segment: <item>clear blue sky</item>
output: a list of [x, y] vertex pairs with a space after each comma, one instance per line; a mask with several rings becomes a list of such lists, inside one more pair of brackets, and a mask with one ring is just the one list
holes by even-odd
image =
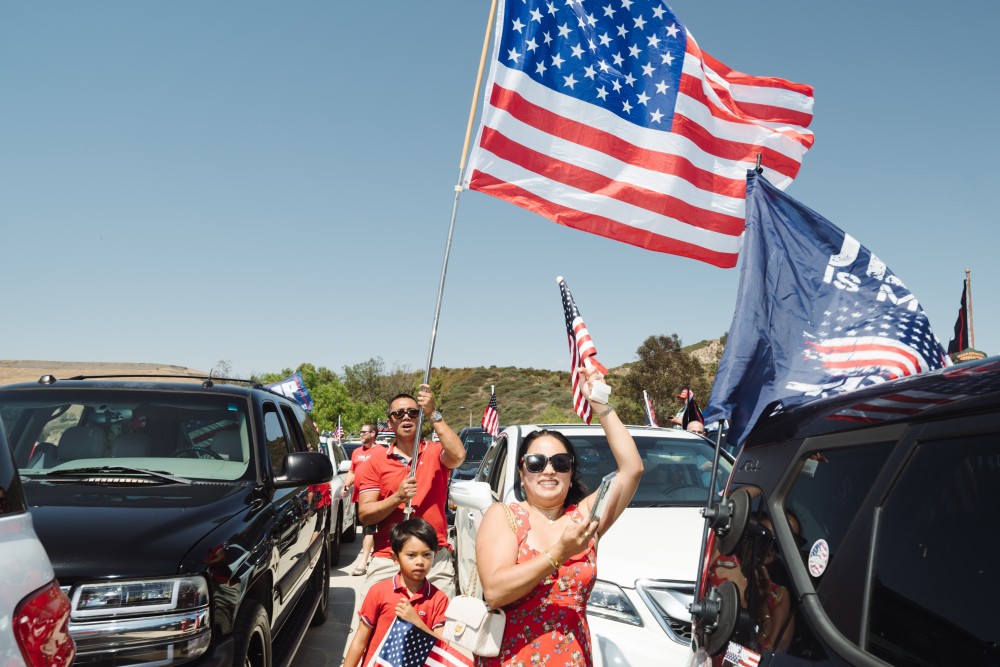
[[[0, 209], [5, 253], [0, 268], [6, 303], [0, 359], [170, 363], [207, 370], [227, 359], [239, 374], [274, 372], [306, 362], [336, 370], [375, 356], [417, 370], [424, 368], [459, 161], [489, 6], [487, 0], [417, 2], [83, 1], [0, 3]], [[789, 194], [821, 213], [880, 256], [919, 298], [943, 344], [951, 337], [966, 267], [972, 269], [976, 347], [1000, 353], [996, 205], [997, 177], [997, 3], [736, 1], [678, 0], [669, 4], [705, 50], [740, 72], [783, 77], [815, 86], [815, 141]], [[646, 336], [677, 333], [686, 344], [722, 335], [732, 319], [739, 272], [628, 246], [566, 228], [478, 192], [462, 193], [433, 361], [453, 367], [489, 365], [565, 369], [569, 361], [556, 276], [564, 274], [607, 366], [629, 362]]]

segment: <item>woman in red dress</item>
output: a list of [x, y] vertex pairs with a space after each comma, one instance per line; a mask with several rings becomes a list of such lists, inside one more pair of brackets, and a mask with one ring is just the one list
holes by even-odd
[[[585, 607], [596, 577], [596, 552], [599, 535], [604, 535], [629, 503], [641, 478], [643, 463], [632, 438], [610, 405], [590, 400], [592, 413], [600, 422], [619, 470], [600, 521], [587, 522], [595, 494], [587, 495], [579, 477], [574, 447], [566, 437], [556, 431], [537, 431], [524, 438], [517, 453], [518, 469], [525, 500], [505, 508], [495, 506], [486, 511], [477, 536], [477, 562], [486, 602], [493, 608], [504, 608], [507, 622], [499, 657], [478, 659], [482, 667], [523, 667], [547, 665], [593, 665]], [[598, 371], [581, 369], [584, 395], [590, 399], [592, 386], [602, 378]]]

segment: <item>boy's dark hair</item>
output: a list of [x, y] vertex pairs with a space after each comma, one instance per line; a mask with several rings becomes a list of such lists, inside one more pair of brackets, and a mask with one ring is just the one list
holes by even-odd
[[436, 553], [438, 549], [438, 538], [435, 530], [425, 519], [417, 518], [403, 521], [395, 525], [390, 531], [389, 539], [393, 553], [398, 555], [407, 541], [411, 538], [415, 538], [421, 541]]

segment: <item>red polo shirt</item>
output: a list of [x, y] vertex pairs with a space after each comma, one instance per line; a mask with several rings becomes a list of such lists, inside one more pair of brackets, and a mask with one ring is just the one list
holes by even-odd
[[366, 450], [363, 446], [357, 448], [352, 452], [351, 459], [351, 466], [350, 470], [355, 474], [355, 481], [353, 487], [352, 498], [352, 502], [357, 502], [359, 494], [358, 476], [361, 468], [361, 464], [367, 461], [375, 452], [375, 447], [383, 447], [380, 445], [374, 444]]
[[423, 586], [411, 597], [400, 575], [396, 574], [392, 578], [378, 582], [371, 587], [363, 602], [359, 614], [360, 620], [373, 630], [360, 665], [364, 665], [367, 657], [374, 654], [395, 618], [395, 608], [400, 599], [408, 598], [411, 604], [428, 628], [433, 629], [445, 624], [445, 612], [449, 601], [444, 592], [438, 589], [425, 579]]
[[[420, 441], [416, 474], [417, 490], [411, 504], [415, 511], [411, 518], [424, 518], [437, 532], [439, 547], [450, 548], [447, 538], [446, 506], [450, 471], [442, 461], [443, 447], [440, 442]], [[374, 489], [379, 491], [378, 499], [382, 500], [392, 495], [409, 473], [409, 462], [395, 453], [395, 442], [390, 447], [368, 459], [356, 478], [356, 486], [360, 494]], [[405, 503], [399, 505], [391, 514], [380, 522], [375, 537], [373, 556], [391, 558], [392, 553], [389, 538], [391, 528], [405, 519]]]

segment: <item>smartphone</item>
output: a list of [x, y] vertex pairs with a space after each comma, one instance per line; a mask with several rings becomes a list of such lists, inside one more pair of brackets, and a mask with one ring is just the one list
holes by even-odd
[[589, 523], [595, 520], [600, 521], [610, 498], [610, 492], [618, 472], [613, 472], [603, 477], [595, 495], [589, 518]]

